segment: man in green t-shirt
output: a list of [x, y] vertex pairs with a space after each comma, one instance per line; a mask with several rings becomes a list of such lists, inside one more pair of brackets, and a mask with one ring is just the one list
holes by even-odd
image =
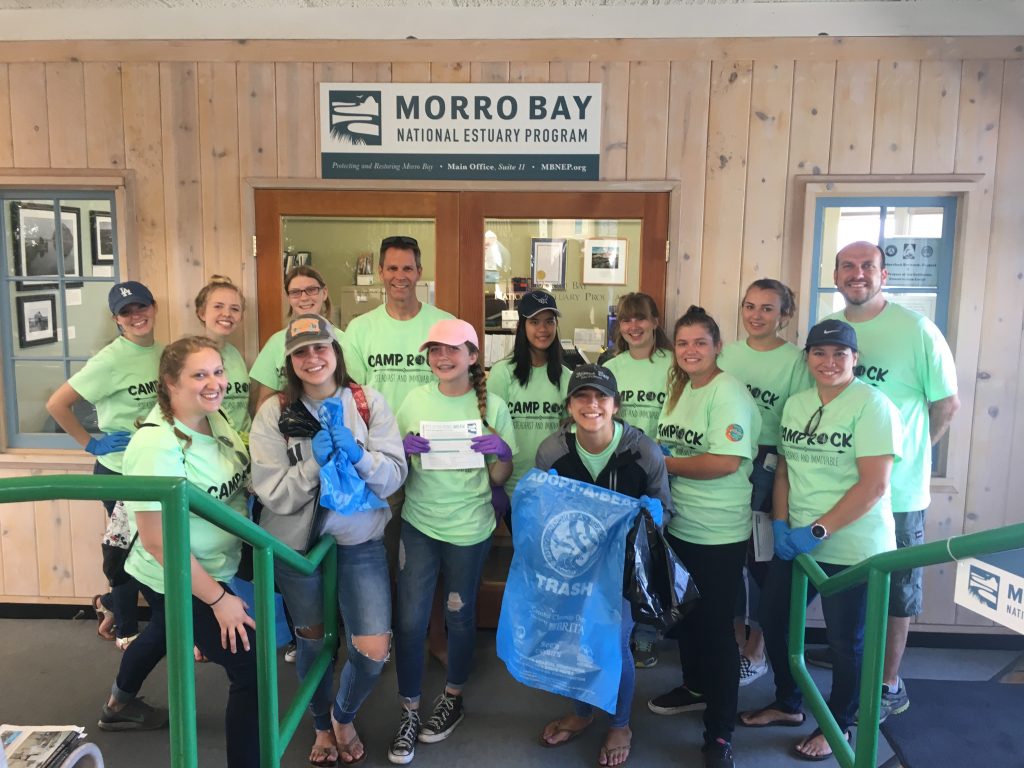
[[[929, 319], [887, 300], [882, 291], [888, 277], [883, 250], [873, 243], [858, 241], [845, 246], [836, 256], [834, 282], [847, 303], [844, 311], [829, 317], [852, 323], [860, 344], [860, 359], [854, 374], [886, 395], [899, 410], [904, 428], [901, 461], [894, 466], [891, 477], [892, 509], [895, 517], [897, 547], [921, 544], [924, 540], [924, 513], [929, 504], [932, 446], [941, 439], [959, 406], [955, 365], [952, 353], [938, 328]], [[909, 697], [898, 674], [909, 631], [910, 618], [922, 612], [922, 570], [894, 572], [892, 576], [880, 720], [909, 709]]]

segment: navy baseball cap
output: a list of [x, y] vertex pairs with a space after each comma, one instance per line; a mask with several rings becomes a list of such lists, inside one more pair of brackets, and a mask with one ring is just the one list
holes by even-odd
[[568, 382], [567, 394], [570, 398], [576, 391], [585, 388], [593, 388], [606, 395], [612, 397], [618, 396], [617, 381], [610, 370], [602, 366], [594, 364], [585, 364], [577, 367], [573, 372]]
[[805, 345], [805, 351], [814, 346], [833, 344], [847, 347], [856, 352], [858, 350], [856, 333], [852, 326], [845, 322], [833, 319], [821, 321], [809, 331]]
[[127, 306], [134, 304], [145, 306], [152, 306], [155, 302], [152, 292], [144, 285], [136, 281], [127, 281], [113, 285], [108, 294], [108, 305], [112, 314], [116, 315]]
[[518, 306], [519, 317], [525, 319], [531, 318], [543, 311], [548, 310], [552, 311], [556, 317], [562, 315], [557, 308], [555, 298], [550, 294], [541, 290], [534, 290], [525, 294], [520, 300]]

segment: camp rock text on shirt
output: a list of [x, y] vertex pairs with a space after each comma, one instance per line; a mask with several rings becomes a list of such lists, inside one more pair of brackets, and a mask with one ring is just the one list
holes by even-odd
[[857, 365], [854, 369], [855, 376], [876, 385], [886, 382], [886, 377], [889, 373], [889, 369], [882, 368], [877, 366], [871, 366]]
[[666, 397], [666, 392], [661, 392], [638, 390], [634, 391], [626, 390], [620, 393], [621, 401], [624, 404], [650, 403], [659, 407], [663, 405]]
[[239, 490], [245, 486], [248, 478], [248, 471], [243, 472], [236, 472], [228, 482], [217, 485], [207, 487], [207, 493], [221, 500], [226, 500], [230, 498]]
[[130, 385], [128, 388], [129, 395], [135, 398], [146, 395], [155, 395], [157, 391], [157, 380], [151, 380], [153, 381], [144, 382], [137, 384]]
[[760, 405], [763, 405], [769, 408], [774, 408], [780, 396], [768, 390], [753, 386], [747, 384], [747, 388], [752, 398]]
[[693, 447], [703, 446], [704, 433], [694, 430], [670, 424], [663, 424], [658, 426], [658, 433], [659, 441], [664, 440], [670, 442], [678, 442]]
[[833, 447], [842, 449], [847, 448], [852, 449], [852, 434], [844, 432], [819, 432], [811, 434], [785, 427], [781, 428], [781, 437], [784, 442], [796, 445], [819, 446], [829, 445]]

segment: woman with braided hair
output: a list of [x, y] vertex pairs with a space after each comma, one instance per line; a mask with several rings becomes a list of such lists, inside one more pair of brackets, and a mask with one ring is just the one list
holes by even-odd
[[[203, 337], [186, 337], [166, 346], [160, 358], [157, 385], [157, 404], [138, 428], [124, 453], [123, 475], [183, 477], [246, 516], [245, 490], [249, 477], [249, 458], [241, 439], [220, 411], [227, 384], [221, 355], [215, 342]], [[230, 682], [226, 715], [227, 765], [231, 768], [256, 768], [259, 764], [258, 703], [254, 621], [246, 612], [246, 604], [226, 587], [237, 570], [241, 552], [240, 539], [192, 513], [189, 518], [194, 643], [207, 659], [225, 668]], [[109, 697], [98, 724], [103, 731], [156, 730], [167, 723], [167, 711], [147, 705], [138, 694], [146, 678], [166, 654], [164, 603], [164, 555], [160, 504], [150, 501], [125, 501], [131, 533], [139, 536], [126, 561], [125, 570], [137, 579], [152, 610], [150, 623], [126, 650]]]
[[[462, 692], [470, 673], [475, 641], [475, 608], [481, 573], [495, 526], [495, 515], [491, 500], [491, 486], [504, 484], [511, 475], [516, 446], [511, 418], [505, 402], [486, 390], [475, 328], [461, 319], [443, 319], [434, 324], [420, 350], [426, 350], [428, 363], [438, 381], [411, 390], [396, 415], [410, 467], [401, 530], [395, 628], [395, 655], [402, 712], [400, 725], [387, 755], [392, 764], [411, 763], [417, 741], [429, 743], [446, 739], [463, 718]], [[421, 723], [419, 709], [424, 662], [424, 646], [432, 598], [439, 572], [443, 575], [448, 643], [447, 682], [428, 720]], [[484, 455], [484, 467], [461, 469], [429, 470], [423, 468], [422, 455], [430, 451], [430, 441], [420, 435], [422, 421], [461, 422], [480, 419], [483, 432], [470, 440], [473, 450]]]

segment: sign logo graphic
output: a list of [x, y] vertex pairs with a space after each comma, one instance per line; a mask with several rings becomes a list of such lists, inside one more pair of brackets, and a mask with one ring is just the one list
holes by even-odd
[[381, 146], [381, 91], [349, 91], [331, 90], [329, 95], [330, 113], [330, 129], [332, 137], [347, 144], [356, 145]]
[[968, 586], [968, 593], [985, 606], [994, 610], [998, 608], [998, 599], [1000, 588], [1000, 580], [999, 576], [976, 566], [971, 564], [969, 573]]
[[574, 578], [584, 574], [594, 565], [600, 550], [600, 545], [606, 536], [606, 530], [600, 521], [589, 513], [577, 510], [568, 510], [552, 517], [546, 525], [541, 537], [541, 548], [545, 561], [550, 568], [566, 578]]

